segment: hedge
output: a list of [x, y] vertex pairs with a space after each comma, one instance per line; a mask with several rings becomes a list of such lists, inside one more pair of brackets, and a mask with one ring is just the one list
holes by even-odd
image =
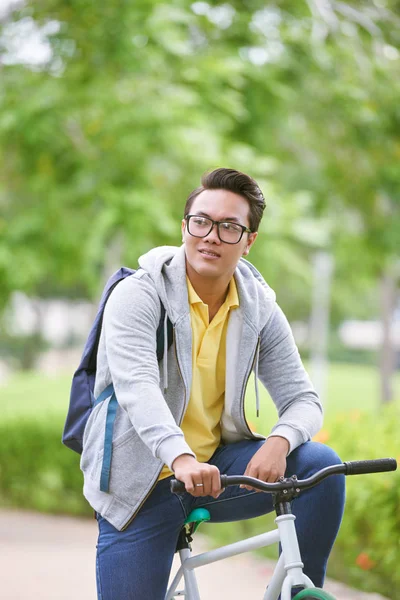
[[2, 506], [22, 508], [57, 514], [86, 515], [93, 514], [82, 494], [83, 477], [79, 467], [79, 455], [61, 445], [61, 433], [62, 427], [58, 419], [50, 418], [43, 421], [14, 419], [0, 424], [0, 502]]
[[[376, 592], [393, 600], [400, 600], [400, 570], [398, 566], [400, 559], [400, 469], [396, 472], [348, 477], [346, 479], [346, 506], [341, 528], [328, 564], [328, 576], [368, 592]], [[377, 412], [369, 412], [353, 411], [333, 417], [314, 439], [332, 446], [343, 461], [359, 460], [390, 457], [397, 458], [400, 465], [400, 409], [399, 404], [393, 404]], [[274, 515], [270, 514], [256, 519], [234, 523], [228, 527], [224, 524], [213, 524], [210, 528], [204, 527], [203, 532], [209, 533], [217, 544], [234, 542], [246, 536], [255, 535], [274, 526]], [[275, 548], [267, 548], [260, 551], [261, 555], [276, 558], [277, 553]]]
[[[344, 520], [329, 563], [329, 575], [366, 591], [376, 591], [394, 600], [400, 597], [400, 570], [398, 566], [400, 555], [400, 472], [382, 474], [347, 477], [347, 499]], [[62, 445], [60, 440], [62, 425], [59, 419], [50, 417], [39, 421], [12, 419], [0, 425], [0, 505], [17, 507], [45, 512], [92, 516], [92, 512], [82, 495], [83, 480], [79, 467], [79, 456]], [[400, 411], [398, 405], [391, 405], [377, 414], [355, 411], [336, 417], [318, 434], [317, 439], [332, 446], [344, 460], [355, 460], [393, 456], [399, 458], [399, 436]], [[241, 537], [257, 533], [272, 525], [272, 515], [257, 519], [229, 524], [204, 527], [203, 531], [211, 535], [218, 542], [228, 542]]]
[[[388, 473], [347, 477], [347, 494], [345, 515], [335, 547], [333, 558], [331, 562], [331, 574], [342, 581], [348, 582], [365, 591], [377, 591], [393, 600], [400, 599], [400, 470]], [[337, 416], [320, 435], [336, 450], [343, 460], [356, 460], [395, 457], [400, 465], [400, 409], [399, 404], [393, 404], [372, 414], [353, 410], [347, 415]]]

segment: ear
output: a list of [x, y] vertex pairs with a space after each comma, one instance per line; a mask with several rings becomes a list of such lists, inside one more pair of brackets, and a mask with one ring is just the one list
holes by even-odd
[[252, 246], [255, 242], [256, 239], [258, 235], [258, 232], [254, 232], [250, 234], [249, 234], [246, 246], [242, 255], [243, 256], [247, 256], [249, 253]]
[[182, 241], [183, 244], [184, 242], [184, 236], [186, 229], [186, 223], [185, 219], [182, 219], [181, 224]]

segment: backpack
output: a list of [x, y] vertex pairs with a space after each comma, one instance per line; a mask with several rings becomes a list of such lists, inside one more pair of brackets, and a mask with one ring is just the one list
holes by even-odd
[[[74, 374], [71, 387], [69, 407], [62, 437], [63, 444], [81, 455], [83, 448], [83, 434], [88, 419], [95, 405], [105, 400], [111, 396], [107, 418], [108, 436], [112, 438], [112, 429], [117, 407], [117, 400], [115, 396], [113, 385], [111, 383], [96, 400], [93, 393], [96, 373], [97, 355], [105, 306], [110, 295], [119, 282], [137, 271], [126, 267], [122, 267], [110, 277], [103, 291], [97, 314], [86, 342], [80, 363]], [[164, 352], [164, 337], [163, 326], [165, 315], [165, 309], [161, 302], [161, 316], [159, 325], [157, 329], [157, 358], [160, 362]], [[168, 332], [168, 348], [172, 345], [173, 337], [172, 325], [168, 318], [167, 326]]]

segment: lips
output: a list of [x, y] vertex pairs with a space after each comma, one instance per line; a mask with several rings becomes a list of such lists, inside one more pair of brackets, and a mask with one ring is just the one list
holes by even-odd
[[211, 257], [218, 258], [220, 257], [220, 254], [217, 253], [209, 250], [203, 249], [198, 251], [202, 254], [202, 255]]

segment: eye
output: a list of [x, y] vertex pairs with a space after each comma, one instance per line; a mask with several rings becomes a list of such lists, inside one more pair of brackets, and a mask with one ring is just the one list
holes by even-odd
[[232, 233], [233, 232], [237, 233], [237, 232], [241, 230], [241, 229], [238, 225], [232, 224], [234, 223], [224, 222], [226, 223], [221, 223], [221, 226], [224, 231]]
[[206, 218], [198, 216], [194, 217], [192, 217], [192, 220], [195, 225], [200, 226], [209, 226], [209, 220]]

